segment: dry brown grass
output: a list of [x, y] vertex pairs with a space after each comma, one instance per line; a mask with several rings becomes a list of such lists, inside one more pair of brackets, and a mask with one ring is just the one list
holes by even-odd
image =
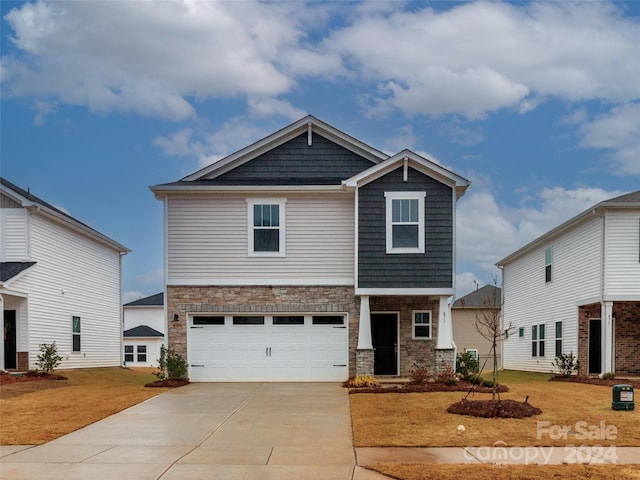
[[[610, 387], [548, 381], [549, 375], [518, 372], [501, 372], [501, 383], [507, 384], [511, 390], [501, 397], [522, 401], [529, 395], [529, 403], [543, 410], [541, 415], [523, 419], [490, 419], [462, 416], [446, 413], [446, 407], [462, 399], [463, 393], [362, 394], [350, 395], [355, 445], [359, 447], [392, 446], [478, 446], [491, 445], [498, 440], [510, 445], [524, 446], [537, 445], [595, 445], [640, 446], [640, 410], [630, 411], [612, 411], [611, 406], [612, 396]], [[547, 433], [538, 438], [537, 424], [545, 421], [553, 425], [568, 425], [573, 429], [578, 421], [586, 422], [588, 426], [599, 426], [602, 421], [617, 428], [617, 438], [604, 441], [600, 438], [578, 439], [570, 433], [566, 439], [552, 439]], [[481, 399], [490, 398], [490, 394], [478, 394], [468, 398]], [[457, 432], [457, 426], [462, 424], [466, 427], [463, 433]]]
[[465, 478], [476, 480], [579, 480], [587, 479], [610, 480], [627, 480], [640, 479], [640, 465], [599, 465], [595, 466], [581, 465], [514, 465], [504, 466], [480, 465], [402, 465], [384, 464], [367, 467], [378, 472], [399, 480], [457, 480]]
[[[126, 369], [114, 367], [59, 371], [55, 372], [67, 377], [68, 381], [55, 381], [59, 383], [65, 382], [66, 386], [32, 392], [0, 400], [0, 445], [32, 445], [41, 444], [90, 424], [167, 390], [163, 388], [145, 388], [144, 384], [157, 379], [152, 375], [153, 369]], [[20, 384], [2, 386], [3, 390]]]

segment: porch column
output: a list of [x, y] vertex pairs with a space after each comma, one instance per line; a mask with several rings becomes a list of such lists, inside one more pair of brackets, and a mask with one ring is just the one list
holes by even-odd
[[451, 312], [448, 300], [449, 297], [441, 296], [439, 300], [439, 312], [438, 323], [437, 344], [436, 349], [454, 349], [453, 340], [452, 325], [451, 316]]
[[613, 372], [615, 370], [613, 346], [613, 302], [609, 301], [601, 303], [602, 333], [602, 373]]
[[366, 350], [373, 349], [372, 342], [370, 313], [369, 296], [361, 296], [358, 338], [357, 350]]
[[5, 369], [4, 358], [5, 358], [4, 351], [4, 303], [3, 296], [4, 295], [0, 294], [0, 310], [2, 313], [2, 335], [0, 339], [0, 371], [3, 371]]

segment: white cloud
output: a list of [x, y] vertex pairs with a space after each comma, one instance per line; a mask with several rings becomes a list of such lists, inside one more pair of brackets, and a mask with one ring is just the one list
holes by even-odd
[[614, 108], [607, 114], [583, 124], [580, 130], [582, 135], [581, 146], [609, 150], [613, 152], [611, 156], [616, 165], [613, 169], [613, 173], [639, 175], [640, 171], [640, 103], [632, 103]]
[[139, 291], [127, 291], [122, 294], [122, 300], [123, 304], [125, 304], [145, 297], [146, 295]]
[[163, 136], [159, 136], [154, 139], [154, 144], [162, 149], [163, 153], [167, 155], [186, 156], [196, 156], [200, 155], [204, 152], [205, 148], [200, 142], [192, 142], [191, 139], [193, 133], [191, 129], [187, 128], [183, 128], [175, 132], [167, 137]]
[[291, 105], [288, 101], [280, 100], [270, 97], [249, 97], [248, 102], [249, 110], [252, 116], [259, 117], [266, 117], [281, 116], [293, 121], [297, 120], [305, 116], [305, 112]]
[[454, 142], [466, 146], [472, 146], [481, 143], [484, 139], [484, 135], [480, 127], [475, 128], [463, 126], [462, 122], [457, 118], [453, 118], [452, 120], [441, 124], [439, 128], [439, 133], [450, 138]]

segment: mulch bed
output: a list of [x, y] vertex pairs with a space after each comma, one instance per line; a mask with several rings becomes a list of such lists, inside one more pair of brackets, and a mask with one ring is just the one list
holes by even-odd
[[549, 381], [577, 383], [581, 383], [611, 387], [615, 385], [624, 384], [632, 385], [635, 388], [640, 389], [640, 381], [622, 378], [610, 379], [602, 379], [598, 377], [574, 376], [554, 376]]
[[0, 374], [0, 385], [4, 385], [23, 382], [27, 382], [41, 380], [67, 380], [67, 378], [61, 375], [53, 374], [48, 374], [41, 372], [29, 372], [23, 375], [17, 375], [11, 374], [7, 372], [2, 371]]
[[[349, 389], [349, 394], [368, 393], [411, 393], [444, 392], [468, 392], [471, 387], [471, 382], [461, 381], [453, 385], [447, 385], [441, 382], [432, 382], [422, 385], [417, 385], [407, 384], [403, 386], [353, 388]], [[472, 392], [479, 393], [492, 393], [493, 387], [486, 387], [475, 385]], [[508, 392], [509, 388], [505, 385], [498, 385], [498, 392], [503, 393]]]
[[163, 380], [159, 380], [145, 384], [145, 387], [149, 387], [153, 388], [156, 387], [175, 388], [183, 386], [189, 384], [189, 380], [181, 379], [167, 379]]
[[464, 415], [487, 418], [510, 418], [519, 419], [541, 414], [543, 412], [538, 408], [529, 404], [529, 403], [506, 399], [504, 400], [463, 400], [448, 407], [447, 412], [454, 414]]

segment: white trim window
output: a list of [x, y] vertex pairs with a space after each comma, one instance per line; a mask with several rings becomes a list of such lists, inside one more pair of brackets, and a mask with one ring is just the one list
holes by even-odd
[[285, 256], [285, 206], [286, 200], [282, 199], [252, 199], [247, 201], [248, 207], [248, 252], [249, 256]]
[[425, 253], [425, 230], [424, 207], [426, 192], [385, 192], [386, 204], [386, 254]]
[[532, 325], [532, 357], [545, 357], [545, 325], [543, 322], [542, 324]]
[[432, 337], [432, 311], [428, 310], [423, 311], [413, 311], [412, 314], [413, 321], [412, 332], [412, 338], [415, 340], [430, 340]]
[[72, 352], [81, 352], [81, 318], [78, 316], [72, 316]]
[[551, 246], [545, 249], [545, 283], [547, 283], [551, 282], [552, 278], [552, 264], [553, 250]]

